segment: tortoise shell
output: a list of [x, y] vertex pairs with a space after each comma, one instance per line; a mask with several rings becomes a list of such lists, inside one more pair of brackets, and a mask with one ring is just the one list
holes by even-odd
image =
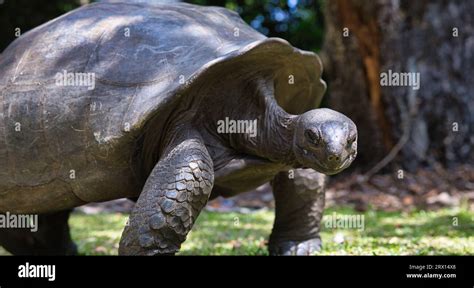
[[[318, 106], [326, 87], [321, 79], [322, 65], [316, 54], [294, 48], [287, 41], [277, 38], [268, 38], [251, 28], [234, 12], [218, 7], [204, 7], [188, 4], [157, 4], [95, 3], [81, 7], [29, 31], [11, 44], [0, 56], [0, 171], [0, 196], [24, 186], [24, 201], [35, 200], [28, 193], [29, 187], [48, 187], [48, 182], [72, 190], [77, 197], [86, 202], [130, 196], [131, 184], [137, 182], [131, 163], [136, 142], [151, 119], [160, 120], [154, 128], [159, 133], [174, 107], [198, 83], [203, 83], [224, 73], [239, 75], [263, 71], [272, 78], [276, 100], [288, 113], [299, 114]], [[78, 85], [81, 75], [93, 75], [93, 85]], [[111, 184], [118, 189], [110, 191]], [[199, 97], [199, 93], [194, 93], [192, 97]]]

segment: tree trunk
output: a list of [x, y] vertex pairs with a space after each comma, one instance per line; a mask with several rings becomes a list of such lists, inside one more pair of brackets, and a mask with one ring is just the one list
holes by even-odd
[[[407, 169], [413, 170], [423, 165], [430, 165], [436, 161], [451, 166], [460, 163], [473, 163], [474, 97], [474, 75], [474, 1], [414, 1], [380, 0], [363, 1], [351, 0], [326, 1], [325, 13], [326, 37], [322, 53], [329, 87], [329, 106], [346, 114], [356, 122], [359, 132], [359, 151], [358, 162], [360, 166], [370, 167], [390, 152], [397, 156], [393, 160]], [[400, 73], [412, 73], [413, 81], [419, 72], [419, 90], [413, 82], [411, 86], [403, 86], [381, 81], [389, 72]]]

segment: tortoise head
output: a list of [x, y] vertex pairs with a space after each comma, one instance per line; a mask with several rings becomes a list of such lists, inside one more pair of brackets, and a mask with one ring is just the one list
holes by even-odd
[[324, 174], [331, 175], [338, 173], [350, 166], [357, 154], [357, 129], [355, 124], [349, 118], [338, 112], [324, 108], [311, 110], [298, 116], [294, 137], [293, 148], [298, 163], [304, 167], [312, 168]]

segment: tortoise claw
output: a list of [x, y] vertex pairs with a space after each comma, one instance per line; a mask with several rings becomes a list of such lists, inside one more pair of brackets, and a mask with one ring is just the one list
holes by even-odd
[[322, 242], [320, 238], [314, 238], [309, 240], [301, 241], [284, 241], [278, 242], [269, 246], [269, 251], [270, 255], [275, 256], [288, 256], [295, 255], [299, 256], [310, 255], [315, 255], [316, 253], [321, 251], [322, 246]]

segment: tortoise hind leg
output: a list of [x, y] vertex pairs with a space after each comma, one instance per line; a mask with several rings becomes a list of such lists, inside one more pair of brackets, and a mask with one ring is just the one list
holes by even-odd
[[71, 238], [68, 222], [69, 216], [72, 210], [67, 210], [58, 212], [38, 215], [38, 231], [33, 232], [29, 229], [15, 229], [9, 228], [0, 229], [0, 245], [9, 252], [15, 255], [77, 255], [77, 248]]
[[275, 220], [269, 243], [269, 252], [273, 255], [309, 255], [314, 253], [320, 251], [322, 243], [319, 234], [322, 217], [325, 201], [325, 182], [326, 176], [311, 169], [294, 169], [294, 178], [290, 180], [288, 172], [282, 172], [276, 175], [272, 182], [274, 198], [275, 198], [276, 210]]
[[180, 248], [201, 210], [207, 202], [213, 185], [213, 163], [204, 144], [199, 136], [179, 141], [170, 151], [166, 153], [154, 168], [148, 178], [129, 219], [129, 223], [125, 228], [120, 242], [119, 255], [171, 255], [176, 253]]

